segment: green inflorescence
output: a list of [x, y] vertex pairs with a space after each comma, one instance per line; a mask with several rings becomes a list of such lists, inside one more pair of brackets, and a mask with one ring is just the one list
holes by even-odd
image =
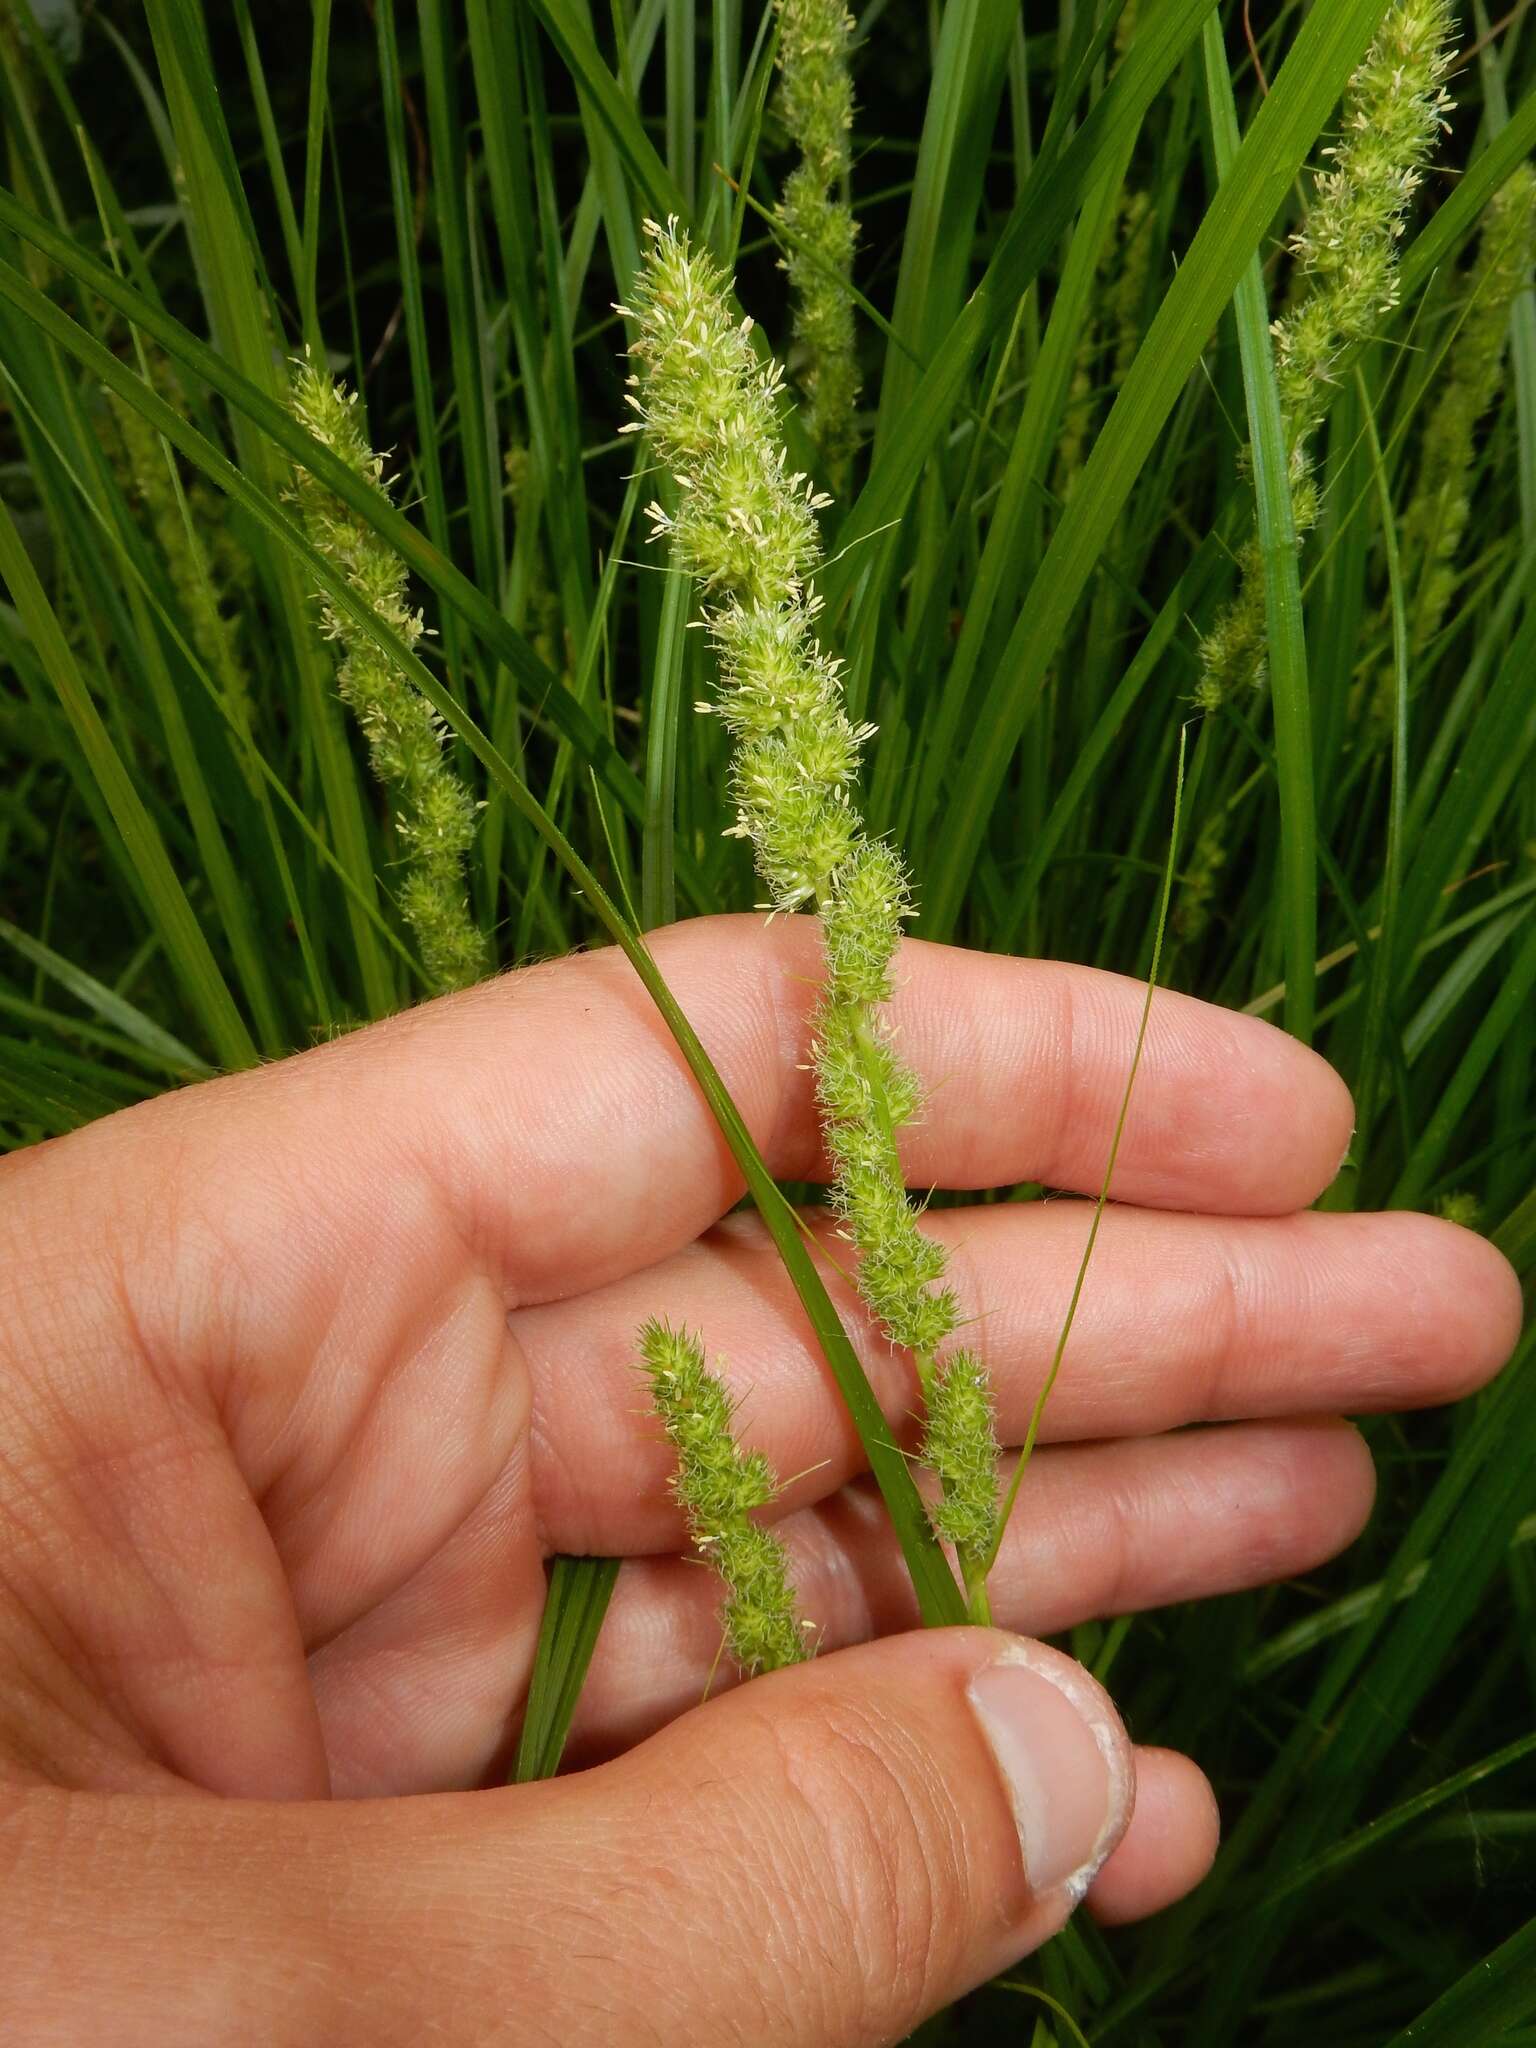
[[968, 1588], [983, 1579], [991, 1558], [999, 1517], [999, 1492], [994, 1398], [991, 1385], [975, 1353], [960, 1347], [938, 1366], [929, 1395], [920, 1456], [941, 1482], [941, 1499], [934, 1513], [935, 1528], [957, 1551]]
[[1536, 230], [1536, 169], [1522, 163], [1490, 202], [1481, 228], [1477, 253], [1466, 280], [1466, 308], [1448, 357], [1445, 380], [1424, 431], [1415, 488], [1402, 522], [1401, 547], [1405, 559], [1415, 564], [1420, 581], [1410, 604], [1414, 640], [1420, 647], [1433, 638], [1445, 616], [1455, 585], [1454, 566], [1470, 512], [1469, 480], [1473, 469], [1477, 424], [1498, 396], [1513, 304], [1530, 281]]
[[1448, 0], [1400, 0], [1387, 11], [1376, 37], [1346, 88], [1340, 141], [1328, 151], [1333, 167], [1317, 176], [1314, 201], [1290, 247], [1310, 287], [1289, 314], [1274, 324], [1276, 373], [1294, 459], [1305, 469], [1307, 443], [1322, 422], [1350, 353], [1375, 333], [1381, 318], [1398, 304], [1398, 249], [1409, 207], [1452, 105], [1441, 83], [1451, 66], [1455, 16]]
[[800, 162], [786, 181], [776, 211], [789, 237], [784, 263], [794, 296], [794, 332], [806, 358], [798, 376], [807, 396], [806, 427], [830, 475], [837, 479], [854, 447], [859, 380], [850, 280], [858, 229], [846, 198], [852, 105], [848, 49], [854, 23], [842, 0], [779, 0], [779, 113], [800, 151]]
[[[635, 322], [632, 431], [649, 430], [656, 453], [681, 487], [677, 514], [651, 507], [655, 533], [670, 540], [675, 562], [701, 585], [709, 604], [704, 619], [719, 658], [721, 689], [711, 705], [737, 741], [731, 783], [737, 818], [730, 830], [751, 840], [772, 911], [789, 912], [811, 903], [821, 911], [827, 975], [814, 1023], [813, 1058], [835, 1209], [858, 1257], [860, 1295], [890, 1341], [912, 1352], [925, 1398], [936, 1384], [939, 1351], [959, 1322], [942, 1246], [923, 1232], [905, 1186], [896, 1137], [921, 1106], [917, 1082], [893, 1045], [881, 1010], [891, 993], [891, 965], [911, 903], [904, 865], [895, 848], [868, 835], [854, 799], [860, 752], [873, 729], [851, 723], [842, 702], [838, 664], [816, 642], [817, 601], [808, 586], [822, 555], [815, 514], [828, 501], [788, 468], [778, 425], [780, 373], [753, 350], [749, 323], [732, 316], [720, 272], [678, 229], [649, 222], [647, 255], [625, 314]], [[991, 1432], [977, 1454], [997, 1459]]]
[[1226, 844], [1230, 828], [1230, 811], [1223, 806], [1205, 823], [1193, 850], [1185, 864], [1178, 903], [1173, 915], [1173, 924], [1180, 937], [1188, 943], [1202, 938], [1210, 923], [1212, 904], [1216, 897], [1221, 874], [1227, 860]]
[[[1448, 0], [1395, 0], [1345, 91], [1340, 140], [1327, 152], [1332, 166], [1316, 177], [1313, 202], [1290, 246], [1304, 284], [1292, 309], [1273, 324], [1276, 377], [1285, 429], [1296, 533], [1302, 535], [1316, 523], [1318, 504], [1312, 445], [1351, 358], [1398, 303], [1398, 247], [1409, 209], [1451, 104], [1442, 84], [1452, 62], [1454, 15]], [[1202, 643], [1197, 703], [1212, 710], [1237, 686], [1263, 680], [1263, 605], [1261, 566], [1256, 549], [1242, 551], [1238, 594]]]
[[[366, 737], [372, 769], [390, 797], [405, 873], [397, 893], [400, 909], [417, 940], [427, 976], [438, 991], [465, 986], [482, 977], [488, 964], [486, 943], [470, 912], [464, 869], [476, 827], [478, 805], [445, 759], [443, 724], [400, 667], [346, 616], [322, 598], [322, 629], [343, 649], [336, 684]], [[347, 506], [303, 469], [296, 471], [296, 492], [309, 540], [339, 571], [353, 591], [408, 648], [414, 648], [424, 630], [420, 612], [408, 606], [406, 564]], [[305, 428], [365, 482], [384, 491], [383, 459], [371, 450], [357, 421], [356, 396], [306, 359], [296, 365], [290, 388], [290, 409]]]
[[748, 1675], [804, 1661], [808, 1649], [780, 1540], [751, 1518], [754, 1511], [770, 1505], [780, 1489], [764, 1455], [743, 1452], [734, 1437], [732, 1402], [721, 1380], [707, 1369], [702, 1344], [691, 1334], [653, 1317], [641, 1328], [637, 1344], [654, 1406], [678, 1458], [672, 1489], [697, 1550], [709, 1557], [727, 1590], [720, 1618], [733, 1661]]

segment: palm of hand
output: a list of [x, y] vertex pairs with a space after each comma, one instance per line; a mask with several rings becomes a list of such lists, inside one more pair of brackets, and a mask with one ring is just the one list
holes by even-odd
[[[504, 1760], [531, 1666], [551, 1552], [630, 1556], [577, 1724], [578, 1754], [622, 1748], [700, 1697], [718, 1645], [711, 1578], [682, 1559], [665, 1452], [630, 1364], [634, 1326], [655, 1310], [700, 1327], [745, 1396], [743, 1432], [794, 1479], [781, 1505], [806, 1609], [832, 1645], [912, 1623], [910, 1596], [847, 1424], [776, 1258], [748, 1217], [722, 1218], [739, 1192], [733, 1165], [659, 1020], [621, 959], [609, 954], [515, 976], [270, 1070], [185, 1093], [9, 1163], [1, 1626], [15, 1680], [0, 1729], [9, 1774], [97, 1788], [163, 1790], [170, 1780], [267, 1799], [424, 1791], [482, 1783]], [[1515, 1307], [1503, 1265], [1472, 1236], [1420, 1219], [1297, 1216], [1336, 1167], [1349, 1131], [1348, 1098], [1322, 1065], [1265, 1027], [1160, 997], [1116, 1190], [1136, 1207], [1110, 1212], [1069, 1363], [995, 1580], [999, 1622], [1029, 1631], [1302, 1570], [1350, 1538], [1370, 1505], [1369, 1460], [1347, 1427], [1283, 1418], [1445, 1399], [1481, 1381], [1503, 1356]], [[1101, 1171], [1141, 991], [1114, 978], [910, 946], [896, 1021], [933, 1098], [907, 1160], [915, 1185], [981, 1186], [1028, 1177], [1089, 1190]], [[813, 929], [739, 919], [680, 928], [658, 942], [660, 961], [780, 1176], [814, 1177], [818, 1151], [802, 1046], [815, 969]], [[1085, 1212], [1067, 1203], [935, 1213], [999, 1390], [1004, 1441], [1019, 1441], [1081, 1253]], [[913, 1399], [902, 1362], [862, 1334], [866, 1366], [898, 1430]]]

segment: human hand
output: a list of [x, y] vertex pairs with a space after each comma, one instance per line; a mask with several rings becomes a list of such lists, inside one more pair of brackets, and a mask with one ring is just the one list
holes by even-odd
[[[1129, 1743], [1102, 1694], [1069, 1659], [998, 1629], [913, 1633], [913, 1600], [852, 1432], [771, 1244], [736, 1201], [736, 1169], [668, 1033], [620, 954], [607, 952], [509, 976], [265, 1070], [196, 1087], [8, 1160], [0, 1177], [0, 1843], [0, 2033], [23, 2042], [605, 2041], [885, 2042], [1055, 1931], [1082, 1892], [1108, 1921], [1156, 1910], [1196, 1882], [1214, 1849], [1214, 1804], [1192, 1763]], [[1480, 1238], [1422, 1217], [1298, 1215], [1336, 1169], [1351, 1127], [1347, 1094], [1325, 1065], [1267, 1026], [1160, 994], [1087, 1294], [991, 1589], [1002, 1629], [1029, 1632], [1298, 1573], [1349, 1541], [1369, 1511], [1371, 1464], [1356, 1433], [1325, 1415], [1449, 1400], [1483, 1383], [1514, 1341], [1519, 1295], [1505, 1265]], [[914, 944], [904, 948], [894, 1023], [931, 1100], [904, 1153], [915, 1186], [981, 1187], [1029, 1177], [1088, 1191], [1101, 1176], [1144, 991], [1119, 978]], [[742, 1399], [741, 1434], [792, 1479], [778, 1507], [820, 1657], [698, 1706], [719, 1646], [712, 1576], [683, 1559], [668, 1456], [632, 1364], [635, 1326], [656, 1311], [697, 1328]], [[805, 1049], [818, 943], [809, 921], [705, 920], [657, 935], [657, 959], [779, 1177], [815, 1178], [819, 1154]], [[932, 1213], [998, 1386], [1002, 1437], [1017, 1442], [1049, 1359], [1087, 1229], [1083, 1205], [1054, 1201]], [[610, 1760], [549, 1785], [470, 1792], [498, 1775], [525, 1695], [551, 1552], [628, 1557], [572, 1736], [576, 1761]], [[914, 1390], [829, 1263], [828, 1278], [895, 1429], [906, 1431]]]

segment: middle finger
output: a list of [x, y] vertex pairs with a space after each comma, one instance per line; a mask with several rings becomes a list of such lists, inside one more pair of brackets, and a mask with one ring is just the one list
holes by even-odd
[[[1059, 1381], [1045, 1410], [1045, 1441], [1153, 1434], [1188, 1422], [1419, 1406], [1455, 1399], [1485, 1382], [1505, 1355], [1519, 1311], [1507, 1266], [1482, 1239], [1448, 1224], [1407, 1213], [1220, 1220], [1111, 1206], [1105, 1218]], [[739, 1402], [738, 1433], [787, 1481], [784, 1510], [820, 1499], [863, 1469], [864, 1453], [788, 1278], [759, 1219], [734, 1215], [682, 1253], [577, 1299], [515, 1312], [511, 1327], [533, 1370], [535, 1499], [549, 1549], [619, 1555], [677, 1546], [682, 1533], [666, 1487], [674, 1467], [635, 1366], [634, 1331], [651, 1314], [694, 1328]], [[1052, 1356], [1091, 1219], [1087, 1203], [1058, 1201], [931, 1212], [925, 1224], [947, 1247], [967, 1329], [995, 1381], [1001, 1441], [1020, 1442]], [[823, 1258], [823, 1273], [899, 1442], [914, 1443], [916, 1394], [910, 1363], [870, 1328], [848, 1281]], [[822, 1250], [846, 1269], [849, 1250], [824, 1215], [813, 1220]]]

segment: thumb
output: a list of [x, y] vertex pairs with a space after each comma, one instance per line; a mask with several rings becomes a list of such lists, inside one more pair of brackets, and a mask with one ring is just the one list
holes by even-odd
[[645, 2015], [644, 2039], [789, 2045], [897, 2042], [925, 2018], [1057, 1932], [1126, 1828], [1133, 1799], [1131, 1748], [1109, 1699], [1078, 1664], [1038, 1644], [985, 1629], [956, 1629], [889, 1639], [758, 1680], [685, 1716], [621, 1760], [549, 1787], [518, 1825], [518, 1793], [476, 1819], [480, 1930], [499, 1905], [516, 1968], [492, 1944], [453, 1966], [478, 1977], [489, 2004], [535, 1975], [529, 2037], [581, 2044], [613, 2041], [619, 2011]]
[[48, 1791], [0, 1794], [0, 1825], [26, 1881], [0, 1889], [0, 1946], [24, 1965], [0, 1978], [0, 2036], [42, 2042], [78, 2040], [88, 2023], [101, 2043], [261, 2042], [264, 2048], [404, 2048], [419, 2041], [598, 2048], [618, 2040], [825, 2048], [889, 2043], [1060, 1928], [1128, 1824], [1132, 1800], [1131, 1748], [1107, 1697], [1078, 1665], [1041, 1645], [985, 1629], [953, 1629], [886, 1639], [758, 1680], [688, 1714], [623, 1758], [561, 1781], [506, 1790], [368, 1801], [267, 1802]]

